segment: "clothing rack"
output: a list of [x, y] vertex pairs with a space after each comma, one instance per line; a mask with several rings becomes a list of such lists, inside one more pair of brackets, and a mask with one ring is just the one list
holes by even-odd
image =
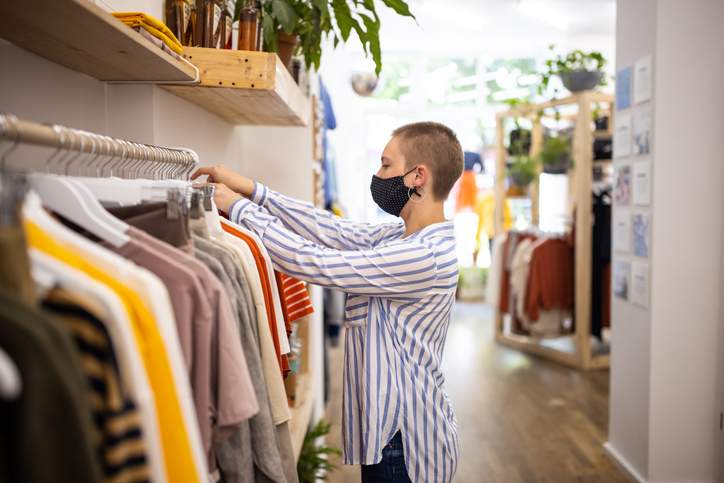
[[[129, 179], [164, 179], [187, 180], [199, 162], [198, 155], [191, 149], [164, 147], [138, 143], [59, 125], [42, 124], [20, 119], [13, 115], [0, 113], [0, 140], [4, 146], [0, 154], [0, 172], [21, 172], [37, 170], [38, 160], [46, 159], [44, 167], [46, 171], [69, 175], [95, 177], [117, 177]], [[38, 151], [37, 147], [56, 148], [50, 155], [42, 155], [43, 151]], [[91, 156], [79, 156], [84, 153]]]
[[[537, 104], [530, 104], [514, 107], [496, 115], [496, 132], [497, 138], [495, 192], [495, 234], [503, 234], [507, 151], [505, 144], [505, 121], [510, 118], [526, 118], [532, 122], [530, 157], [538, 156], [543, 146], [543, 128], [541, 118], [550, 116], [550, 111], [565, 107], [575, 107], [578, 111], [573, 115], [558, 116], [574, 122], [572, 156], [576, 165], [568, 171], [570, 182], [570, 212], [573, 219], [575, 263], [574, 267], [575, 307], [575, 333], [571, 336], [563, 336], [557, 339], [542, 339], [506, 332], [503, 314], [496, 307], [495, 314], [495, 340], [504, 345], [540, 356], [574, 368], [586, 370], [608, 368], [610, 363], [608, 351], [599, 352], [594, 348], [591, 334], [592, 214], [591, 208], [593, 181], [593, 142], [596, 137], [611, 136], [614, 96], [594, 91], [583, 91], [564, 98]], [[595, 131], [593, 127], [592, 104], [604, 104], [608, 107], [601, 110], [609, 116], [609, 127], [607, 131]], [[539, 217], [538, 180], [537, 175], [529, 190], [533, 226], [537, 226]]]

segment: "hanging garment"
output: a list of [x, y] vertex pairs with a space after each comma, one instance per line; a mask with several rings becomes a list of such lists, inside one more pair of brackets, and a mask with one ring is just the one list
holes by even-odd
[[[259, 338], [259, 347], [264, 376], [266, 382], [274, 424], [278, 425], [288, 421], [291, 417], [285, 389], [279, 368], [279, 364], [270, 326], [268, 320], [260, 275], [254, 258], [249, 246], [241, 239], [228, 232], [227, 240], [235, 246], [243, 256], [243, 262], [242, 267], [250, 282], [256, 310], [257, 333]], [[232, 228], [223, 225], [225, 231]]]
[[[283, 374], [285, 368], [282, 357], [282, 352], [279, 328], [273, 302], [272, 289], [269, 278], [269, 271], [259, 243], [251, 236], [246, 232], [230, 226], [226, 224], [221, 224], [224, 230], [245, 242], [253, 254], [258, 273], [261, 281], [264, 295], [267, 316], [276, 352], [280, 370]], [[283, 318], [283, 313], [279, 315]], [[285, 336], [286, 329], [283, 330]], [[284, 327], [283, 321], [281, 326]]]
[[503, 266], [503, 260], [504, 246], [508, 235], [504, 233], [494, 238], [492, 250], [492, 263], [488, 275], [486, 290], [486, 302], [492, 305], [493, 310], [499, 309], [501, 297], [500, 298], [501, 289]]
[[[257, 313], [265, 314], [265, 318], [257, 317], [257, 333], [259, 337], [259, 351], [261, 356], [262, 366], [269, 396], [269, 402], [271, 406], [272, 418], [277, 426], [291, 420], [291, 414], [284, 385], [279, 368], [279, 362], [272, 334], [271, 326], [266, 319], [267, 309], [263, 296], [261, 302], [255, 294], [257, 309]], [[232, 238], [230, 239], [240, 247], [244, 253], [251, 253], [251, 247], [243, 237], [244, 233], [226, 223], [222, 223], [222, 227]], [[252, 286], [261, 287], [261, 271], [257, 269], [258, 265], [252, 254], [252, 260], [246, 259], [245, 265], [247, 272], [259, 277], [259, 282], [255, 284], [255, 279], [252, 280]]]
[[477, 192], [476, 175], [474, 171], [464, 171], [458, 182], [458, 190], [455, 208], [456, 212], [460, 212], [466, 208], [471, 209], [474, 207], [477, 196]]
[[178, 252], [175, 257], [169, 257], [138, 241], [139, 235], [132, 226], [127, 233], [132, 238], [127, 244], [117, 249], [119, 254], [152, 272], [160, 278], [168, 288], [173, 302], [179, 339], [190, 379], [202, 441], [208, 464], [212, 471], [215, 467], [212, 449], [213, 434], [237, 425], [251, 416], [257, 408], [253, 395], [248, 398], [240, 397], [236, 391], [250, 393], [251, 382], [235, 324], [232, 317], [224, 317], [228, 312], [223, 308], [213, 311], [198, 279], [192, 270], [178, 262], [188, 259], [185, 253]]
[[274, 271], [280, 296], [282, 309], [286, 326], [287, 335], [291, 335], [291, 324], [307, 316], [312, 314], [314, 310], [309, 293], [304, 283], [294, 278], [277, 271]]
[[574, 264], [573, 259], [573, 248], [567, 240], [552, 238], [543, 240], [537, 244], [531, 258], [529, 279], [527, 290], [525, 310], [532, 322], [539, 319], [541, 310], [564, 309], [570, 309], [573, 305]]
[[[401, 223], [372, 226], [340, 220], [306, 203], [286, 197], [257, 184], [252, 200], [240, 199], [232, 206], [229, 215], [230, 219], [257, 233], [262, 239], [277, 269], [301, 280], [347, 292], [346, 339], [345, 389], [343, 425], [345, 464], [371, 464], [379, 460], [382, 448], [400, 428], [405, 445], [411, 481], [451, 481], [457, 467], [459, 452], [456, 420], [444, 387], [444, 377], [439, 366], [456, 289], [458, 273], [452, 222], [443, 222], [430, 225], [408, 237], [401, 239], [404, 229]], [[419, 437], [431, 427], [438, 428], [438, 437], [431, 437], [426, 448]]]
[[599, 339], [602, 339], [602, 327], [610, 327], [610, 275], [611, 253], [611, 199], [609, 191], [593, 195], [592, 259], [591, 286], [591, 334]]
[[[276, 441], [276, 429], [273, 423], [258, 350], [257, 335], [253, 327], [249, 312], [242, 307], [244, 298], [242, 286], [246, 281], [236, 260], [226, 247], [213, 241], [194, 237], [194, 244], [199, 251], [204, 251], [220, 264], [217, 269], [223, 270], [217, 276], [226, 281], [227, 291], [235, 295], [237, 302], [237, 316], [245, 352], [249, 357], [249, 368], [255, 383], [253, 389], [260, 403], [260, 412], [250, 420], [248, 427], [250, 432], [249, 445], [242, 445], [245, 434], [240, 434], [235, 438], [221, 442], [217, 451], [222, 475], [225, 482], [255, 481], [253, 477], [250, 481], [245, 473], [251, 467], [251, 475], [262, 473], [266, 481], [286, 482]], [[250, 448], [253, 455], [253, 467], [244, 465], [239, 461], [238, 454]]]
[[[255, 263], [247, 245], [239, 239], [229, 235], [231, 241], [239, 247], [242, 254], [245, 248], [253, 259], [245, 264], [253, 264], [252, 271], [245, 272], [257, 277], [251, 279], [252, 288], [258, 291], [261, 300], [255, 303], [258, 307], [257, 313], [263, 315], [264, 319], [257, 317], [256, 333], [259, 340], [259, 347], [262, 354], [263, 376], [270, 401], [273, 424], [280, 425], [291, 418], [283, 383], [269, 325], [266, 319], [266, 309], [261, 291], [261, 285]], [[242, 424], [238, 431], [232, 433], [222, 446], [216, 449], [221, 471], [230, 481], [241, 481], [253, 477], [252, 451], [239, 452], [229, 448], [252, 448], [251, 432]], [[223, 289], [220, 282], [207, 267], [194, 259], [188, 260], [184, 257], [184, 263], [193, 266], [201, 265], [203, 272], [209, 274], [211, 278], [206, 280], [206, 285], [212, 285], [207, 293], [208, 300], [215, 300], [219, 298], [218, 292]], [[170, 256], [179, 256], [178, 251], [169, 245], [141, 232], [143, 242]], [[222, 268], [212, 256], [199, 252], [197, 255], [210, 265], [215, 265], [220, 274]], [[283, 468], [288, 469], [289, 465], [285, 463], [290, 458], [279, 444]], [[296, 468], [294, 455], [291, 453], [294, 478], [287, 476], [287, 482], [292, 483], [296, 481]], [[259, 414], [263, 414], [263, 401], [257, 397], [259, 405]], [[280, 426], [276, 426], [276, 433], [284, 431]], [[277, 436], [278, 441], [285, 442], [285, 437]], [[265, 448], [267, 443], [263, 443], [260, 448]], [[173, 231], [166, 228], [166, 233]], [[269, 462], [276, 461], [270, 457]], [[291, 438], [287, 434], [286, 439]]]
[[161, 441], [155, 409], [155, 400], [148, 381], [140, 351], [135, 339], [128, 314], [121, 299], [112, 290], [78, 270], [74, 269], [39, 251], [30, 249], [33, 266], [33, 273], [48, 273], [55, 284], [59, 284], [65, 289], [71, 290], [76, 298], [83, 296], [84, 301], [92, 300], [98, 304], [92, 308], [100, 314], [100, 307], [104, 310], [103, 315], [99, 316], [103, 321], [111, 337], [119, 364], [121, 380], [125, 394], [136, 404], [143, 429], [142, 434], [151, 473], [151, 482], [167, 482]]
[[[20, 483], [42, 481], [75, 482], [100, 482], [103, 475], [93, 431], [92, 412], [85, 391], [86, 383], [78, 357], [68, 334], [46, 315], [37, 309], [25, 236], [21, 226], [0, 226], [0, 259], [3, 269], [0, 275], [0, 347], [18, 371], [20, 391], [10, 399], [0, 398], [0, 480]], [[72, 438], [72, 444], [67, 440], [70, 434]]]
[[45, 295], [42, 305], [43, 309], [54, 315], [54, 319], [70, 334], [80, 357], [81, 366], [86, 380], [86, 390], [93, 414], [94, 426], [94, 439], [99, 453], [105, 480], [121, 483], [126, 482], [148, 481], [151, 477], [147, 459], [140, 416], [134, 402], [125, 396], [121, 386], [119, 370], [112, 342], [103, 322], [92, 312], [95, 304], [91, 301], [61, 289], [57, 288]]
[[[69, 265], [77, 268], [114, 290], [123, 301], [131, 321], [135, 339], [141, 350], [145, 368], [155, 396], [156, 416], [158, 420], [168, 481], [203, 481], [208, 473], [203, 456], [198, 457], [191, 448], [196, 445], [202, 449], [192, 405], [187, 411], [184, 407], [191, 389], [186, 386], [184, 391], [183, 361], [180, 354], [172, 355], [178, 362], [172, 363], [168, 355], [178, 348], [172, 344], [165, 344], [160, 331], [162, 327], [138, 292], [117, 280], [119, 275], [134, 276], [134, 267], [122, 264], [122, 259], [111, 261], [113, 276], [92, 263], [87, 252], [82, 255], [66, 244], [61, 244], [33, 222], [25, 220], [25, 228], [29, 245]], [[146, 293], [159, 294], [155, 287], [147, 287]], [[169, 332], [163, 332], [166, 337], [175, 332], [175, 328]], [[173, 371], [182, 371], [175, 376]], [[189, 411], [192, 417], [189, 421]]]
[[33, 483], [41, 481], [50, 481], [62, 483], [99, 483], [103, 480], [92, 428], [92, 415], [87, 396], [86, 385], [80, 365], [69, 337], [44, 315], [37, 310], [18, 301], [15, 296], [2, 290], [0, 296], [0, 346], [10, 357], [19, 369], [22, 382], [22, 391], [18, 397], [9, 401], [0, 399], [0, 420], [3, 426], [0, 435], [0, 480], [21, 483]]
[[510, 289], [513, 302], [512, 311], [511, 315], [519, 320], [522, 328], [526, 331], [530, 331], [530, 320], [525, 311], [525, 299], [528, 282], [529, 270], [534, 244], [534, 239], [526, 239], [518, 243], [512, 259], [510, 282], [511, 287]]

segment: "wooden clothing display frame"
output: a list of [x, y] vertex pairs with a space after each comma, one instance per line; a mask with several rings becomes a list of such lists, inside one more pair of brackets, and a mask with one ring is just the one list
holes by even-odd
[[[594, 350], [591, 333], [592, 237], [593, 142], [596, 137], [611, 137], [613, 127], [614, 96], [594, 91], [582, 91], [563, 98], [541, 103], [517, 106], [496, 115], [496, 170], [494, 190], [495, 198], [495, 218], [494, 223], [496, 235], [504, 232], [504, 206], [506, 195], [506, 162], [508, 155], [505, 144], [505, 123], [506, 119], [525, 118], [532, 122], [530, 157], [538, 156], [543, 146], [543, 127], [540, 119], [554, 117], [571, 121], [574, 125], [572, 152], [574, 167], [569, 170], [570, 211], [573, 215], [575, 262], [574, 270], [575, 302], [575, 331], [573, 335], [552, 339], [543, 339], [505, 332], [504, 316], [497, 307], [495, 311], [495, 340], [503, 345], [534, 354], [571, 367], [584, 370], [609, 368], [610, 362], [609, 353], [598, 353]], [[608, 129], [604, 131], [594, 131], [592, 104], [606, 104], [606, 108], [601, 109], [609, 118]], [[539, 184], [537, 175], [530, 188], [532, 226], [539, 226]], [[577, 112], [572, 115], [552, 116], [549, 111], [561, 108], [577, 107]], [[586, 209], [573, 209], [576, 207], [586, 207]]]

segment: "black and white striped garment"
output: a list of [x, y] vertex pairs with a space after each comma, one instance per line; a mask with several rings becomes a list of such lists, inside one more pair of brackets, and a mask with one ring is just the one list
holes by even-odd
[[406, 465], [410, 479], [415, 482], [451, 482], [458, 465], [459, 447], [456, 419], [445, 389], [441, 363], [458, 277], [455, 237], [452, 222], [435, 223], [403, 239], [403, 223], [372, 225], [346, 221], [310, 204], [289, 198], [258, 183], [250, 200], [242, 199], [234, 203], [229, 212], [230, 219], [256, 232], [261, 238], [276, 269], [303, 281], [347, 292], [345, 320], [346, 328], [343, 409], [344, 463], [349, 464], [375, 464], [381, 460], [382, 449], [398, 430], [402, 432]]

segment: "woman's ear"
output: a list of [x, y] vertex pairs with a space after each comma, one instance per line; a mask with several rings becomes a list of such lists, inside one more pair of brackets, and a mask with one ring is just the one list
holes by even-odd
[[422, 164], [417, 167], [417, 169], [415, 173], [415, 177], [413, 182], [415, 187], [419, 188], [429, 183], [430, 174], [430, 170], [424, 165]]

